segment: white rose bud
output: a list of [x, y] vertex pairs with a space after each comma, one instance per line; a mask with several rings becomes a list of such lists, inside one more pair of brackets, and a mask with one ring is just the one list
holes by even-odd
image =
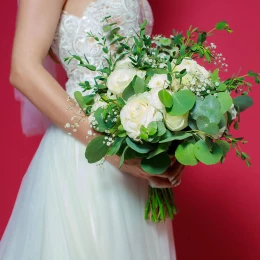
[[137, 70], [133, 68], [121, 68], [117, 69], [117, 67], [110, 75], [107, 80], [107, 86], [110, 91], [114, 94], [118, 96], [121, 96], [124, 90], [131, 82], [136, 75], [140, 77], [140, 78], [144, 78], [146, 73], [143, 71]]
[[121, 109], [120, 116], [121, 122], [129, 137], [137, 141], [139, 140], [140, 130], [142, 125], [146, 127], [153, 121], [162, 121], [163, 117], [161, 112], [159, 111], [151, 104], [150, 95], [148, 92], [144, 92], [144, 93], [132, 96], [127, 102], [125, 106]]
[[165, 112], [164, 115], [164, 120], [165, 124], [169, 130], [174, 131], [179, 131], [187, 127], [188, 125], [188, 119], [189, 113], [187, 112], [186, 114], [178, 116], [172, 116]]
[[153, 89], [154, 88], [162, 88], [160, 89], [166, 88], [168, 87], [167, 80], [167, 75], [165, 74], [155, 74], [150, 80], [148, 84], [149, 88]]

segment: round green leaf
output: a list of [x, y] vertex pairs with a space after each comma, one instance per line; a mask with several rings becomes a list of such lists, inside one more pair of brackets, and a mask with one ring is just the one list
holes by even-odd
[[150, 136], [154, 135], [157, 131], [157, 122], [154, 122], [154, 121], [150, 123], [149, 124], [147, 127], [148, 132]]
[[100, 161], [107, 153], [109, 149], [109, 146], [104, 143], [105, 141], [105, 136], [99, 136], [95, 138], [88, 144], [88, 145], [85, 152], [85, 156], [89, 163], [94, 163]]
[[233, 103], [233, 101], [229, 93], [225, 92], [221, 92], [220, 94], [219, 92], [217, 98], [221, 105], [221, 110], [219, 111], [223, 114], [227, 112], [231, 107]]
[[221, 159], [223, 155], [223, 152], [221, 148], [218, 144], [214, 143], [212, 144], [211, 151], [209, 149], [205, 141], [201, 140], [194, 144], [194, 153], [197, 159], [203, 163], [207, 165], [217, 164]]
[[148, 159], [149, 159], [163, 152], [166, 152], [168, 150], [169, 144], [170, 143], [159, 143], [155, 150], [150, 153], [147, 158]]
[[223, 114], [220, 112], [221, 108], [221, 104], [220, 103], [216, 97], [212, 95], [207, 95], [204, 100], [201, 100], [199, 97], [196, 101], [196, 103], [193, 109], [190, 114], [191, 114], [192, 118], [196, 120], [200, 116], [204, 116], [208, 118], [209, 118], [210, 122], [218, 124], [219, 123], [221, 119]]
[[171, 164], [171, 160], [168, 154], [164, 152], [163, 152], [151, 158], [152, 159], [143, 158], [141, 162], [141, 168], [146, 172], [150, 174], [161, 174], [165, 172]]
[[239, 111], [241, 112], [245, 110], [253, 105], [253, 101], [251, 97], [246, 95], [240, 95], [242, 96], [238, 96], [233, 100], [234, 104], [238, 106], [239, 107]]
[[152, 144], [148, 143], [136, 143], [132, 141], [128, 136], [126, 139], [126, 142], [130, 148], [131, 148], [135, 151], [139, 153], [147, 153], [154, 149], [154, 146]]
[[219, 128], [217, 124], [215, 123], [210, 123], [209, 119], [207, 117], [203, 116], [199, 116], [196, 121], [198, 129], [208, 134], [213, 135], [217, 134], [219, 130]]
[[171, 108], [173, 104], [173, 100], [171, 94], [167, 91], [164, 89], [163, 89], [159, 91], [158, 94], [160, 100], [165, 107], [170, 108]]
[[182, 115], [186, 113], [193, 108], [194, 105], [196, 100], [195, 95], [194, 93], [189, 90], [180, 90], [172, 95], [173, 101], [173, 107], [172, 105], [171, 109], [166, 109], [167, 113], [168, 113], [173, 116], [177, 116]]
[[176, 158], [181, 164], [186, 165], [194, 166], [198, 164], [198, 161], [194, 154], [194, 144], [188, 141], [184, 141], [184, 142], [180, 144], [177, 148], [175, 152], [175, 156]]

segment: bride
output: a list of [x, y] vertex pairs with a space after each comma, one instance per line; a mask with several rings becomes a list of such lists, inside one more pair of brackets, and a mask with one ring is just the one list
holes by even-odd
[[[93, 0], [21, 0], [12, 56], [11, 81], [12, 85], [25, 95], [36, 107], [54, 123], [47, 130], [26, 174], [23, 179], [13, 212], [0, 244], [0, 260], [163, 260], [172, 260], [176, 259], [171, 222], [156, 224], [145, 221], [143, 215], [148, 183], [157, 187], [172, 187], [178, 185], [183, 167], [173, 160], [172, 166], [160, 177], [151, 177], [140, 169], [138, 159], [126, 161], [122, 168], [118, 170], [119, 160], [117, 156], [107, 158], [103, 166], [89, 164], [84, 157], [84, 151], [89, 139], [86, 138], [89, 127], [87, 120], [81, 124], [77, 132], [71, 136], [66, 133], [65, 124], [70, 123], [74, 110], [68, 110], [68, 97], [73, 95], [74, 91], [79, 89], [78, 82], [93, 79], [94, 75], [83, 70], [74, 63], [67, 64], [63, 61], [71, 52], [81, 56], [85, 54], [94, 65], [102, 64], [102, 55], [100, 49], [85, 34], [91, 30], [95, 35], [102, 30], [101, 21], [104, 17], [111, 15], [120, 26], [124, 35], [131, 34], [138, 29], [140, 23], [147, 18], [150, 30], [152, 26], [152, 14], [147, 0]], [[43, 61], [50, 51], [57, 57], [69, 76], [65, 91], [43, 66]]]

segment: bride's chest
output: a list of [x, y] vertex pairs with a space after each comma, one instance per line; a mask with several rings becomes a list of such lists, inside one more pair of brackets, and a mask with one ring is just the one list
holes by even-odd
[[125, 35], [131, 35], [138, 31], [140, 23], [147, 18], [149, 26], [152, 27], [152, 13], [147, 0], [95, 0], [85, 10], [82, 17], [78, 17], [64, 12], [61, 15], [60, 21], [58, 25], [52, 45], [52, 49], [63, 65], [68, 74], [68, 76], [75, 71], [77, 64], [76, 60], [68, 64], [63, 60], [72, 54], [74, 54], [83, 57], [84, 55], [88, 57], [90, 63], [99, 66], [103, 61], [102, 48], [92, 37], [87, 37], [87, 33], [92, 33], [97, 36], [103, 32], [103, 25], [102, 20], [110, 15], [109, 22], [116, 22], [120, 28], [120, 34]]

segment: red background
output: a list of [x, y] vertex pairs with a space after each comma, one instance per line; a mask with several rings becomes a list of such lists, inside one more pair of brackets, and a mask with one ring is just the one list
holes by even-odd
[[[244, 148], [252, 157], [253, 166], [249, 168], [232, 153], [225, 162], [224, 166], [220, 165], [208, 167], [200, 166], [186, 169], [183, 175], [182, 185], [175, 190], [176, 201], [180, 211], [174, 222], [174, 230], [178, 260], [198, 259], [203, 260], [235, 259], [240, 260], [260, 260], [260, 205], [259, 201], [260, 191], [259, 148], [260, 142], [258, 134], [259, 116], [260, 86], [255, 86], [252, 94], [255, 101], [254, 107], [242, 115], [242, 124], [236, 136], [244, 136], [249, 142]], [[186, 30], [191, 24], [206, 30], [211, 29], [217, 21], [226, 19], [234, 31], [233, 35], [229, 35], [225, 32], [217, 33], [217, 37], [211, 39], [218, 46], [217, 50], [225, 56], [229, 65], [229, 71], [226, 77], [241, 70], [241, 74], [251, 69], [260, 72], [260, 51], [259, 10], [260, 6], [259, 1], [255, 0], [240, 1], [232, 0], [205, 1], [201, 0], [184, 0], [180, 1], [172, 0], [150, 0], [155, 16], [155, 22], [154, 33], [170, 34], [173, 27], [179, 31]], [[0, 23], [2, 27], [2, 35], [0, 43], [1, 58], [0, 69], [2, 71], [0, 79], [2, 95], [1, 101], [2, 123], [1, 127], [0, 200], [0, 237], [3, 232], [11, 213], [21, 180], [40, 141], [41, 137], [26, 138], [22, 135], [19, 117], [19, 104], [13, 100], [13, 90], [9, 83], [10, 58], [15, 21], [16, 9], [16, 1], [3, 1], [1, 10]], [[65, 77], [60, 74], [60, 78]]]

